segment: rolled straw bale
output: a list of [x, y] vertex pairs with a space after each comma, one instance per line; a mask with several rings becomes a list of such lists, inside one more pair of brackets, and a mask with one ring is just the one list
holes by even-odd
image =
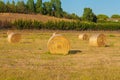
[[53, 35], [54, 37], [56, 34], [56, 32], [54, 32]]
[[60, 33], [56, 32], [55, 32], [51, 35], [53, 36]]
[[21, 34], [19, 33], [12, 33], [8, 35], [8, 42], [12, 43], [16, 43], [20, 42], [21, 38]]
[[89, 38], [89, 36], [85, 33], [81, 34], [79, 34], [79, 39], [82, 40], [88, 40]]
[[90, 37], [89, 42], [90, 46], [98, 46], [99, 47], [107, 45], [106, 44], [106, 38], [104, 34], [96, 34], [94, 35], [93, 35]]
[[8, 30], [7, 32], [7, 36], [8, 35], [14, 32], [13, 30]]
[[70, 49], [70, 45], [69, 40], [68, 40], [63, 36], [60, 34], [56, 34], [52, 36], [49, 40], [47, 44], [48, 50], [49, 50], [51, 54], [64, 54], [62, 55], [68, 54], [68, 53]]

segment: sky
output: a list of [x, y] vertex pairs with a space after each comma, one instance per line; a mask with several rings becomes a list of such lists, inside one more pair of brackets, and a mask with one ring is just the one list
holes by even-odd
[[[78, 16], [82, 16], [84, 9], [84, 8], [88, 8], [88, 7], [92, 9], [93, 13], [97, 14], [96, 15], [100, 14], [104, 14], [109, 16], [109, 17], [114, 14], [119, 14], [120, 16], [120, 0], [61, 0], [63, 10], [69, 13], [74, 13], [78, 15]], [[49, 0], [43, 0], [43, 2], [47, 1], [51, 1]], [[14, 0], [17, 1], [19, 0]], [[25, 1], [27, 0], [23, 0]], [[36, 3], [36, 0], [35, 1]]]
[[75, 13], [80, 16], [82, 16], [84, 9], [84, 8], [88, 7], [91, 8], [96, 15], [100, 14], [104, 14], [110, 16], [114, 14], [119, 14], [120, 16], [120, 0], [61, 0], [62, 4], [62, 8], [66, 11], [70, 13]]

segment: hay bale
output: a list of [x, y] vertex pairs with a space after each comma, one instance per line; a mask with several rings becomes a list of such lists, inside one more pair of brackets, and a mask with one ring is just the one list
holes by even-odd
[[89, 36], [85, 33], [81, 34], [80, 33], [78, 38], [81, 40], [88, 40], [89, 38]]
[[21, 34], [19, 33], [12, 33], [8, 35], [8, 42], [12, 43], [16, 43], [20, 42], [21, 38]]
[[51, 54], [64, 54], [62, 55], [68, 54], [68, 53], [70, 49], [70, 44], [68, 40], [63, 36], [60, 34], [55, 34], [57, 35], [53, 35], [49, 40], [47, 44], [48, 50], [49, 50]]
[[55, 32], [51, 35], [53, 36], [60, 33], [56, 32]]
[[98, 46], [99, 47], [107, 45], [106, 44], [106, 38], [104, 34], [96, 34], [94, 35], [93, 35], [90, 37], [89, 42], [90, 46]]
[[8, 30], [7, 32], [7, 36], [8, 35], [14, 32], [13, 30]]
[[55, 36], [56, 34], [56, 32], [55, 32], [51, 35]]

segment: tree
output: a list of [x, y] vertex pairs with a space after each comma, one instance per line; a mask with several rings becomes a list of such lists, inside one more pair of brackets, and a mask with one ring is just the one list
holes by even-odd
[[51, 0], [52, 6], [52, 11], [56, 13], [54, 15], [57, 17], [62, 17], [62, 13], [63, 11], [61, 7], [61, 1], [59, 0]]
[[16, 7], [15, 2], [16, 1], [12, 0], [12, 4], [10, 5], [11, 11], [12, 12], [16, 13], [14, 12], [16, 12]]
[[120, 18], [120, 15], [116, 14], [114, 14], [110, 17], [113, 18]]
[[22, 13], [27, 13], [27, 9], [25, 4], [24, 1], [18, 1], [16, 6], [17, 8], [17, 12]]
[[71, 16], [72, 19], [75, 19], [80, 20], [79, 16], [78, 16], [74, 13], [72, 13]]
[[35, 11], [35, 7], [34, 0], [28, 0], [27, 3], [28, 14], [29, 13], [34, 13]]
[[92, 22], [96, 22], [97, 21], [97, 17], [96, 16], [92, 11], [92, 9], [88, 8], [84, 8], [84, 12], [82, 18], [83, 20]]
[[98, 22], [99, 21], [106, 21], [109, 17], [108, 16], [103, 14], [101, 14], [97, 15]]
[[2, 1], [0, 1], [0, 12], [6, 12], [6, 6], [4, 2]]
[[43, 11], [42, 4], [42, 0], [37, 0], [36, 5], [36, 11], [37, 13], [41, 13], [42, 15]]
[[52, 6], [51, 2], [44, 2], [43, 4], [44, 14], [51, 15], [52, 13]]
[[6, 9], [7, 12], [11, 12], [11, 10], [10, 5], [11, 7], [9, 0], [8, 0], [6, 4], [7, 11]]

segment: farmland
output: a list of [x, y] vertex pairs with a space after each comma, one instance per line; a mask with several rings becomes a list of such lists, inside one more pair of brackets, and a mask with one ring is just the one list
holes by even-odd
[[35, 20], [43, 22], [52, 21], [62, 21], [60, 20], [68, 21], [72, 21], [70, 19], [58, 18], [45, 15], [37, 14], [26, 14], [12, 13], [0, 13], [0, 20], [3, 21], [7, 21], [5, 20], [10, 21], [15, 22], [13, 21], [21, 19], [26, 20]]
[[[3, 80], [119, 80], [120, 78], [120, 33], [117, 31], [90, 31], [92, 32], [87, 31], [83, 32], [75, 31], [55, 31], [33, 30], [29, 30], [15, 31], [17, 32], [21, 32], [22, 34], [22, 38], [21, 42], [16, 44], [8, 43], [7, 38], [7, 33], [6, 35], [7, 30], [1, 30], [0, 33], [0, 79]], [[71, 45], [71, 49], [68, 55], [51, 55], [48, 50], [47, 47], [47, 42], [48, 40], [51, 36], [53, 32], [57, 32], [62, 34], [67, 37], [70, 41]], [[90, 35], [98, 33], [103, 33], [106, 35], [107, 41], [107, 46], [105, 47], [90, 47], [88, 41], [83, 41], [78, 39], [78, 35], [81, 33], [87, 33]]]

